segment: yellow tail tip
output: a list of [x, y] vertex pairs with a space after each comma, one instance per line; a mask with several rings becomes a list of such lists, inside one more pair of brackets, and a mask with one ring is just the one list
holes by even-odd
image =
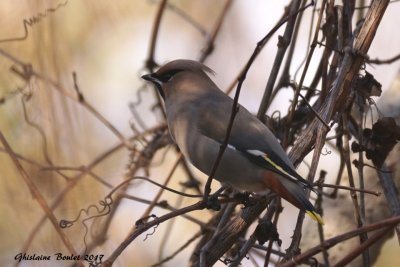
[[306, 210], [306, 212], [311, 218], [319, 223], [319, 224], [324, 225], [324, 222], [320, 214], [319, 214], [314, 211]]

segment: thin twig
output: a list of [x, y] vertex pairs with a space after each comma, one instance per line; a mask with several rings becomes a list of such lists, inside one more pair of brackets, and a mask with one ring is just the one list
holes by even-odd
[[128, 147], [129, 145], [126, 140], [122, 133], [117, 130], [115, 126], [110, 123], [98, 110], [94, 108], [91, 104], [77, 96], [66, 89], [63, 86], [46, 75], [38, 72], [29, 64], [23, 62], [16, 57], [12, 55], [4, 50], [0, 48], [0, 54], [19, 65], [23, 68], [23, 72], [21, 73], [21, 77], [28, 82], [30, 78], [34, 76], [43, 81], [49, 84], [64, 96], [69, 98], [79, 103], [92, 113], [92, 115], [108, 128], [117, 138], [121, 140], [122, 143]]
[[202, 234], [203, 233], [199, 232], [189, 239], [182, 245], [178, 248], [177, 248], [175, 252], [174, 252], [169, 256], [163, 259], [157, 263], [150, 266], [152, 267], [156, 267], [161, 266], [165, 263], [171, 260], [181, 252], [202, 235]]
[[180, 155], [179, 153], [178, 158], [172, 167], [163, 184], [163, 187], [161, 187], [155, 197], [153, 198], [152, 203], [150, 203], [141, 217], [142, 218], [147, 218], [151, 213], [151, 212], [161, 197], [162, 194], [165, 189], [170, 181], [178, 166], [182, 157], [183, 157], [181, 153]]
[[110, 267], [121, 253], [125, 250], [126, 247], [140, 235], [151, 228], [158, 225], [163, 222], [175, 217], [191, 212], [195, 210], [200, 210], [205, 208], [205, 205], [203, 201], [199, 201], [199, 202], [184, 208], [166, 214], [153, 220], [141, 225], [122, 242], [114, 251], [107, 260], [103, 262], [103, 267]]
[[[4, 147], [17, 169], [24, 181], [28, 187], [33, 198], [37, 201], [39, 205], [45, 213], [47, 218], [49, 219], [55, 230], [59, 236], [61, 240], [69, 252], [74, 255], [77, 255], [76, 251], [73, 246], [71, 242], [65, 233], [59, 228], [58, 221], [47, 203], [47, 202], [37, 187], [32, 180], [32, 179], [25, 170], [15, 155], [12, 149], [8, 143], [2, 132], [0, 130], [0, 140]], [[83, 267], [83, 263], [79, 260], [77, 261], [78, 265]]]
[[[100, 154], [88, 164], [82, 167], [82, 172], [76, 175], [69, 179], [67, 185], [62, 190], [54, 199], [51, 203], [50, 206], [51, 211], [54, 211], [62, 202], [68, 192], [72, 191], [81, 179], [94, 168], [104, 161], [116, 152], [125, 147], [123, 143], [119, 143]], [[26, 240], [23, 245], [21, 251], [24, 252], [30, 247], [35, 237], [40, 231], [41, 227], [43, 227], [46, 219], [46, 215], [43, 215], [37, 223], [32, 229]], [[139, 138], [143, 135], [151, 133], [160, 129], [165, 128], [165, 125], [161, 125], [148, 130], [139, 135], [134, 136], [131, 140]]]
[[[368, 250], [369, 247], [375, 244], [378, 240], [382, 238], [394, 229], [391, 227], [386, 227], [368, 238], [369, 239], [362, 243], [358, 246], [346, 256], [334, 265], [333, 267], [341, 267], [346, 266], [353, 260], [361, 254]], [[365, 265], [363, 266], [369, 266], [370, 263], [368, 261], [367, 265], [363, 264]]]
[[[352, 172], [352, 168], [350, 156], [349, 144], [349, 140], [348, 123], [347, 114], [343, 114], [343, 132], [344, 130], [343, 139], [343, 155], [345, 162], [348, 174], [348, 178], [350, 187], [355, 188], [355, 184], [354, 179]], [[350, 194], [354, 208], [355, 219], [358, 227], [362, 227], [364, 223], [361, 217], [360, 208], [357, 195], [355, 191], [351, 189]], [[370, 255], [368, 250], [363, 251], [363, 261], [364, 265], [369, 266], [370, 264]], [[361, 243], [365, 242], [368, 238], [367, 233], [361, 233], [359, 238]]]
[[257, 117], [263, 121], [265, 121], [264, 116], [266, 112], [269, 105], [272, 92], [275, 83], [282, 63], [288, 47], [289, 47], [295, 27], [298, 12], [301, 2], [300, 0], [293, 0], [290, 4], [289, 16], [290, 18], [287, 22], [283, 37], [280, 37], [278, 43], [278, 48], [271, 71], [269, 75], [265, 90], [258, 110]]
[[20, 37], [15, 37], [3, 39], [0, 39], [0, 43], [10, 42], [19, 41], [23, 41], [27, 39], [28, 35], [28, 27], [32, 27], [33, 25], [37, 24], [47, 17], [52, 13], [56, 12], [59, 8], [67, 6], [68, 0], [66, 0], [63, 2], [58, 4], [56, 7], [52, 8], [47, 8], [43, 13], [39, 13], [34, 16], [31, 17], [23, 20], [24, 34]]
[[294, 267], [298, 265], [298, 264], [322, 251], [322, 249], [328, 249], [344, 241], [352, 238], [361, 234], [361, 233], [365, 233], [373, 231], [387, 227], [393, 228], [396, 224], [400, 223], [400, 216], [397, 216], [382, 220], [378, 222], [370, 224], [364, 226], [329, 239], [325, 240], [325, 242], [314, 247], [292, 258], [292, 259], [278, 266], [283, 267]]
[[218, 18], [210, 37], [207, 38], [207, 42], [204, 48], [202, 49], [201, 54], [198, 61], [200, 62], [204, 62], [207, 57], [213, 52], [214, 48], [214, 43], [220, 31], [223, 22], [226, 17], [227, 11], [228, 11], [230, 6], [231, 6], [232, 0], [226, 0], [224, 7], [223, 6], [222, 11]]
[[340, 185], [338, 184], [327, 184], [325, 183], [320, 185], [322, 187], [326, 187], [338, 189], [342, 189], [352, 191], [362, 192], [368, 194], [374, 195], [378, 197], [381, 196], [381, 192], [369, 190], [359, 188], [355, 188], [347, 186]]
[[367, 59], [366, 62], [372, 64], [390, 64], [400, 59], [400, 54], [398, 55], [397, 55], [391, 58], [382, 60], [377, 58], [375, 59]]
[[[296, 89], [294, 97], [291, 106], [289, 110], [289, 114], [287, 124], [287, 129], [289, 129], [292, 123], [294, 115], [295, 108], [297, 104], [300, 91], [302, 87], [312, 58], [317, 44], [319, 31], [320, 29], [324, 10], [327, 0], [323, 0], [317, 22], [312, 43], [311, 42], [310, 48], [305, 65], [300, 80]], [[286, 147], [288, 142], [288, 139], [289, 131], [285, 131], [285, 135], [283, 141], [283, 146]]]

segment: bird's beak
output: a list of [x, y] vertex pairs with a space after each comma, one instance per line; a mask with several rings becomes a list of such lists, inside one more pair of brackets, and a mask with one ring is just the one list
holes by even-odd
[[147, 81], [149, 81], [153, 83], [155, 85], [159, 92], [163, 99], [164, 97], [165, 99], [164, 91], [163, 93], [162, 87], [162, 83], [153, 73], [149, 73], [151, 74], [148, 74], [141, 76], [141, 78]]
[[153, 73], [149, 73], [151, 74], [148, 74], [141, 76], [141, 78], [147, 81], [149, 81], [155, 83], [159, 83], [159, 80], [158, 82], [157, 78], [154, 77]]

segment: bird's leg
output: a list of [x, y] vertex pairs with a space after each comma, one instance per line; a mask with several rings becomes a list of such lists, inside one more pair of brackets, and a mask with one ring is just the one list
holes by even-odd
[[206, 202], [205, 204], [207, 209], [217, 210], [215, 211], [217, 211], [221, 209], [221, 205], [218, 199], [218, 198], [224, 190], [225, 190], [230, 186], [226, 185], [222, 185], [217, 191], [208, 197], [209, 198], [205, 200]]
[[234, 198], [238, 200], [244, 207], [244, 208], [250, 206], [254, 205], [255, 204], [252, 200], [251, 202], [250, 196], [253, 194], [249, 192], [237, 192], [234, 194]]

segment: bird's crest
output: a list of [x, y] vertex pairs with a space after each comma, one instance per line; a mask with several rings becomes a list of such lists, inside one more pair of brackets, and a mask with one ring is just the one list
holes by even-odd
[[215, 75], [215, 73], [212, 69], [205, 65], [196, 61], [191, 60], [179, 59], [180, 60], [175, 60], [168, 63], [161, 67], [157, 72], [158, 75], [162, 75], [163, 73], [176, 72], [188, 70], [193, 71], [202, 71], [210, 74]]

